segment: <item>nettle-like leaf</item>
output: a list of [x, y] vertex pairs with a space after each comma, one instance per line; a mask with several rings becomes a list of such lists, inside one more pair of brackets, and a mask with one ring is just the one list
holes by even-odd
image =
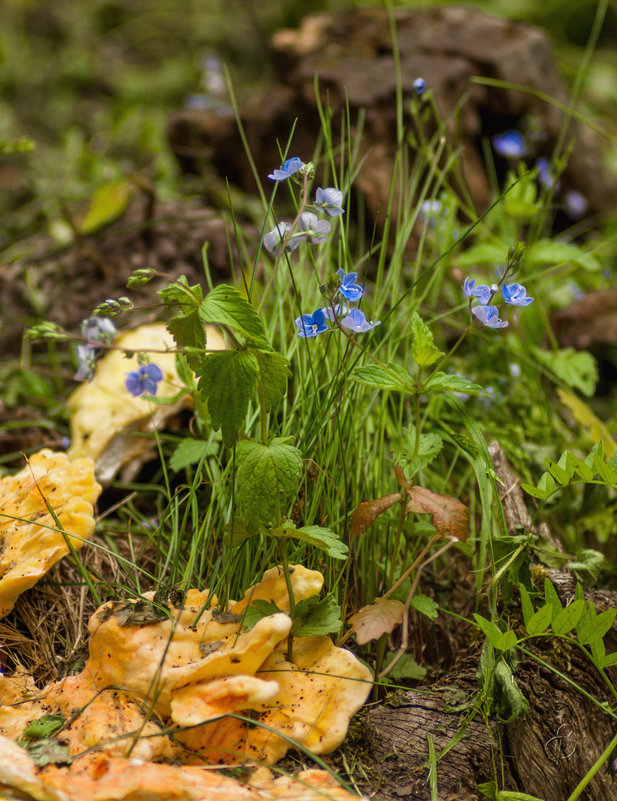
[[320, 600], [318, 595], [299, 601], [294, 607], [293, 622], [290, 634], [294, 636], [305, 636], [326, 635], [340, 631], [342, 623], [341, 618], [341, 609], [333, 595], [330, 594]]
[[247, 539], [260, 533], [264, 534], [268, 533], [266, 529], [261, 527], [251, 530], [247, 527], [246, 521], [242, 517], [235, 516], [224, 527], [223, 541], [226, 546], [231, 547], [236, 547], [240, 545]]
[[443, 439], [437, 433], [420, 434], [418, 452], [415, 448], [416, 438], [416, 431], [414, 426], [410, 426], [404, 431], [400, 451], [394, 455], [396, 463], [402, 467], [406, 481], [410, 481], [416, 473], [425, 468], [433, 461], [440, 452], [443, 446]]
[[329, 556], [336, 559], [346, 559], [348, 555], [348, 548], [333, 531], [316, 525], [312, 525], [296, 528], [292, 521], [287, 520], [279, 527], [271, 531], [272, 536], [295, 539], [307, 543], [318, 549], [323, 551]]
[[468, 525], [468, 511], [466, 506], [457, 499], [449, 495], [439, 494], [420, 486], [410, 486], [407, 490], [410, 499], [407, 504], [407, 511], [423, 514], [427, 513], [431, 515], [433, 524], [441, 536], [454, 536], [462, 542], [466, 542]]
[[372, 640], [379, 639], [384, 633], [389, 633], [403, 620], [404, 604], [400, 601], [392, 599], [377, 598], [374, 603], [363, 607], [348, 617], [347, 622], [350, 626], [358, 644], [362, 645]]
[[476, 394], [485, 390], [482, 386], [469, 381], [461, 376], [447, 374], [437, 370], [424, 385], [424, 390], [433, 392], [442, 391], [459, 392], [467, 394]]
[[198, 389], [207, 403], [212, 425], [216, 429], [221, 428], [224, 443], [228, 448], [234, 445], [238, 432], [243, 426], [250, 401], [253, 396], [256, 384], [258, 367], [256, 359], [250, 352], [243, 350], [214, 352], [205, 358], [198, 371], [199, 378]]
[[289, 501], [297, 492], [303, 469], [303, 462], [299, 450], [292, 445], [289, 438], [275, 438], [268, 446], [254, 440], [246, 439], [239, 442], [237, 449], [237, 499], [239, 508], [249, 531], [255, 531], [262, 525], [270, 525], [279, 521], [283, 514]]
[[400, 493], [393, 493], [373, 500], [365, 501], [359, 504], [352, 513], [351, 518], [351, 530], [353, 536], [358, 536], [363, 532], [366, 527], [371, 526], [380, 515], [395, 504], [401, 501], [402, 497]]
[[435, 620], [438, 616], [439, 605], [431, 598], [424, 594], [420, 593], [412, 597], [411, 605], [414, 609], [430, 619], [431, 620]]
[[166, 287], [160, 289], [157, 293], [166, 305], [178, 305], [183, 312], [189, 312], [198, 308], [203, 298], [203, 294], [201, 286], [197, 285], [189, 285], [186, 278], [183, 274], [175, 281]]
[[199, 307], [199, 313], [202, 323], [217, 323], [228, 327], [254, 344], [269, 347], [262, 321], [255, 309], [236, 287], [222, 284], [216, 287], [205, 297]]
[[209, 443], [204, 440], [186, 438], [180, 442], [169, 459], [169, 466], [176, 472], [188, 466], [198, 463], [209, 448]]
[[264, 400], [267, 411], [276, 406], [285, 395], [287, 388], [287, 382], [291, 372], [288, 360], [280, 354], [274, 351], [265, 351], [257, 350], [255, 352], [264, 393]]
[[[188, 347], [203, 350], [206, 345], [204, 326], [199, 317], [198, 311], [195, 308], [193, 311], [181, 312], [171, 317], [167, 324], [167, 328], [173, 337], [177, 345], [182, 348]], [[192, 369], [196, 371], [199, 367], [201, 363], [201, 358], [195, 354], [190, 354], [186, 356]]]
[[268, 601], [261, 599], [256, 599], [247, 606], [242, 616], [242, 627], [248, 630], [252, 629], [261, 619], [281, 612], [282, 610], [272, 601]]
[[577, 351], [572, 348], [567, 348], [554, 351], [547, 351], [534, 347], [533, 352], [540, 363], [547, 367], [556, 377], [572, 388], [580, 391], [589, 398], [594, 394], [598, 378], [598, 370], [595, 358], [587, 351]]
[[374, 389], [398, 391], [411, 394], [414, 390], [412, 378], [406, 370], [397, 364], [391, 363], [385, 365], [371, 364], [353, 369], [350, 375], [350, 379], [370, 387]]
[[435, 345], [433, 337], [429, 327], [423, 322], [419, 314], [414, 311], [411, 316], [410, 321], [412, 336], [411, 355], [419, 367], [424, 367], [434, 363], [444, 355]]

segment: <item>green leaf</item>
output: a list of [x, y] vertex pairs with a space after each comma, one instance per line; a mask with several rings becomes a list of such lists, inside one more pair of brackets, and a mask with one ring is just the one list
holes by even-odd
[[544, 501], [552, 494], [555, 489], [555, 479], [547, 472], [542, 474], [537, 486], [537, 487], [522, 482], [521, 487], [527, 494]]
[[281, 612], [282, 610], [278, 608], [273, 601], [268, 602], [262, 599], [258, 599], [251, 602], [246, 608], [242, 616], [242, 627], [248, 630], [252, 629], [261, 619]]
[[605, 558], [602, 553], [593, 549], [583, 549], [577, 552], [575, 560], [569, 562], [568, 567], [576, 576], [580, 580], [592, 584], [596, 581], [605, 564]]
[[497, 647], [495, 643], [499, 642], [502, 636], [502, 632], [495, 624], [476, 613], [474, 613], [474, 617], [479, 627], [493, 647]]
[[613, 486], [617, 486], [617, 471], [612, 468], [605, 459], [603, 455], [596, 453], [593, 457], [593, 465], [600, 478], [609, 485]]
[[577, 639], [581, 645], [587, 645], [598, 639], [602, 639], [611, 628], [617, 615], [617, 609], [608, 609], [598, 615], [592, 602], [589, 602], [588, 607], [586, 612], [579, 622], [576, 629], [577, 633]]
[[99, 188], [94, 192], [85, 216], [80, 226], [80, 232], [86, 236], [91, 234], [122, 216], [129, 204], [136, 187], [131, 183], [124, 181], [115, 181]]
[[420, 666], [416, 661], [412, 654], [405, 653], [397, 662], [388, 674], [390, 678], [397, 679], [409, 679], [419, 681], [425, 678], [428, 671], [426, 667]]
[[547, 630], [551, 622], [554, 612], [554, 607], [550, 604], [545, 604], [534, 613], [526, 624], [526, 630], [529, 636], [535, 636], [540, 634]]
[[62, 715], [58, 714], [44, 714], [41, 718], [31, 721], [21, 734], [20, 739], [27, 741], [50, 738], [58, 732], [64, 725], [66, 721]]
[[203, 362], [198, 371], [199, 379], [198, 388], [207, 404], [214, 429], [222, 428], [223, 441], [227, 447], [232, 447], [236, 439], [238, 430], [243, 426], [250, 401], [253, 395], [257, 379], [257, 362], [252, 354], [243, 350], [212, 352]]
[[287, 520], [278, 528], [272, 531], [272, 535], [296, 539], [311, 545], [323, 551], [329, 556], [336, 559], [346, 559], [348, 555], [348, 548], [339, 538], [335, 533], [328, 529], [320, 527], [315, 525], [307, 526], [297, 529], [291, 521]]
[[573, 465], [571, 471], [563, 468], [560, 464], [547, 457], [544, 460], [544, 464], [547, 470], [554, 479], [560, 484], [564, 486], [568, 485], [573, 475], [574, 470]]
[[603, 658], [600, 663], [600, 667], [605, 668], [609, 667], [613, 667], [617, 665], [617, 652], [611, 652], [613, 653], [606, 654]]
[[297, 448], [290, 444], [287, 438], [276, 438], [268, 445], [247, 439], [240, 441], [237, 447], [237, 470], [236, 495], [239, 509], [246, 521], [248, 530], [256, 530], [261, 524], [270, 525], [278, 523], [284, 512], [290, 499], [296, 495], [303, 470], [303, 463], [301, 455]]
[[577, 625], [585, 610], [585, 602], [582, 600], [574, 600], [555, 615], [552, 621], [552, 628], [556, 635], [564, 635], [573, 629]]
[[601, 269], [601, 263], [593, 256], [574, 245], [550, 239], [541, 239], [528, 247], [526, 254], [526, 263], [528, 267], [533, 267], [571, 263], [575, 263], [589, 271], [596, 271]]
[[505, 652], [515, 648], [518, 641], [516, 634], [513, 630], [507, 630], [502, 633], [501, 637], [497, 640], [494, 646], [496, 649]]
[[256, 344], [269, 346], [262, 321], [250, 302], [246, 299], [238, 289], [232, 286], [222, 284], [214, 288], [205, 298], [200, 305], [199, 314], [203, 323], [216, 323], [227, 326], [237, 333]]
[[496, 797], [496, 801], [544, 801], [544, 799], [521, 792], [513, 791], [499, 791]]
[[508, 245], [483, 242], [471, 247], [463, 253], [457, 255], [455, 260], [457, 265], [463, 268], [470, 267], [475, 267], [479, 265], [488, 265], [492, 267], [495, 263], [505, 263], [508, 249]]
[[263, 388], [266, 410], [270, 410], [277, 405], [284, 396], [287, 389], [287, 382], [291, 372], [288, 360], [279, 353], [272, 351], [264, 351], [258, 350], [254, 352], [257, 360]]
[[424, 385], [424, 389], [431, 392], [444, 391], [460, 392], [467, 394], [476, 394], [485, 390], [481, 385], [475, 384], [457, 375], [452, 375], [437, 371], [431, 377]]
[[350, 379], [375, 389], [390, 390], [410, 393], [414, 391], [413, 382], [411, 377], [405, 369], [395, 364], [389, 363], [384, 366], [373, 364], [353, 369], [350, 375]]
[[545, 603], [550, 604], [554, 607], [555, 614], [562, 609], [562, 605], [558, 595], [554, 586], [550, 579], [547, 577], [544, 582], [545, 598]]
[[439, 605], [431, 598], [423, 594], [418, 594], [413, 596], [411, 603], [411, 606], [419, 612], [434, 621], [438, 616]]
[[293, 625], [290, 633], [294, 636], [304, 636], [325, 635], [339, 632], [342, 626], [341, 615], [341, 609], [333, 595], [329, 594], [320, 601], [317, 595], [300, 601], [295, 605]]
[[27, 748], [29, 755], [36, 765], [42, 767], [49, 764], [62, 764], [66, 765], [71, 764], [72, 759], [68, 745], [61, 745], [55, 738], [38, 740]]
[[235, 516], [224, 527], [223, 541], [226, 546], [231, 547], [236, 547], [240, 545], [247, 539], [258, 534], [266, 534], [271, 533], [261, 528], [249, 530], [243, 518]]
[[417, 472], [427, 467], [440, 452], [443, 446], [443, 439], [436, 433], [421, 434], [417, 451], [415, 447], [416, 433], [415, 426], [411, 425], [404, 431], [401, 446], [401, 450], [395, 453], [395, 462], [402, 467], [406, 481], [409, 482]]
[[419, 367], [424, 367], [434, 363], [444, 355], [434, 344], [434, 339], [429, 327], [423, 322], [418, 313], [414, 311], [410, 318], [412, 337], [411, 354]]
[[198, 463], [208, 448], [209, 444], [207, 441], [196, 439], [186, 438], [180, 442], [169, 459], [169, 464], [172, 469], [177, 472], [188, 466]]
[[524, 585], [519, 583], [518, 585], [521, 596], [521, 601], [523, 617], [525, 625], [526, 625], [534, 613], [533, 605], [528, 592]]
[[515, 680], [511, 669], [504, 659], [500, 659], [495, 666], [495, 677], [497, 684], [505, 697], [510, 713], [507, 719], [500, 718], [500, 722], [509, 723], [516, 719], [526, 715], [528, 704], [519, 687]]
[[568, 386], [578, 390], [590, 398], [594, 393], [598, 378], [598, 370], [595, 358], [588, 352], [583, 350], [577, 351], [572, 348], [567, 348], [554, 351], [546, 351], [539, 348], [533, 348], [533, 352], [539, 362], [548, 368], [554, 375]]
[[156, 292], [166, 305], [178, 305], [183, 312], [189, 312], [198, 308], [203, 298], [203, 294], [201, 286], [197, 284], [193, 285], [189, 285], [186, 278], [183, 274], [174, 282]]
[[[185, 312], [181, 312], [171, 317], [167, 323], [167, 327], [174, 339], [178, 347], [195, 347], [204, 350], [206, 341], [204, 327], [199, 317], [197, 310]], [[201, 364], [201, 360], [194, 355], [190, 355], [186, 357], [195, 372]]]

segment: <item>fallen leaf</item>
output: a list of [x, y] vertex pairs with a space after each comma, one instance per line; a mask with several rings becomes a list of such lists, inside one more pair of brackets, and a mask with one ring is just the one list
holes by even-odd
[[361, 645], [372, 640], [376, 640], [385, 633], [390, 633], [402, 619], [405, 604], [397, 600], [391, 599], [377, 598], [374, 603], [363, 607], [349, 617], [347, 622], [351, 627], [357, 643]]
[[351, 530], [353, 536], [359, 536], [365, 528], [373, 524], [377, 517], [402, 499], [400, 493], [394, 493], [372, 500], [363, 502], [352, 512], [351, 519]]
[[413, 486], [407, 489], [410, 499], [407, 505], [407, 511], [422, 514], [431, 514], [433, 524], [437, 530], [438, 534], [444, 537], [453, 536], [465, 543], [467, 537], [468, 521], [468, 511], [466, 506], [457, 499], [449, 495], [438, 494], [419, 486]]

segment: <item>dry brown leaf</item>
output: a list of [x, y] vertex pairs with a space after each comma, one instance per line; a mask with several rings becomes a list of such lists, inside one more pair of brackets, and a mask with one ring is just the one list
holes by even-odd
[[438, 494], [419, 486], [413, 486], [408, 488], [410, 500], [407, 505], [407, 512], [424, 513], [431, 514], [433, 524], [437, 530], [438, 534], [444, 537], [453, 536], [465, 543], [467, 537], [468, 523], [468, 511], [466, 506], [457, 499], [449, 495]]
[[398, 600], [377, 598], [374, 603], [363, 607], [357, 612], [351, 615], [347, 621], [351, 627], [351, 631], [354, 635], [357, 643], [362, 645], [372, 640], [376, 640], [385, 633], [390, 633], [402, 620], [404, 608], [404, 604]]
[[376, 499], [360, 503], [352, 513], [351, 518], [351, 530], [353, 536], [359, 536], [365, 528], [373, 524], [377, 517], [402, 499], [400, 493], [393, 493]]

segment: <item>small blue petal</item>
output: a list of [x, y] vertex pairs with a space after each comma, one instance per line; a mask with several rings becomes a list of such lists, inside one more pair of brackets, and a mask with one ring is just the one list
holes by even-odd
[[341, 325], [347, 328], [354, 333], [361, 333], [369, 331], [381, 324], [380, 321], [371, 322], [367, 321], [363, 312], [358, 309], [352, 309], [349, 314], [341, 320]]
[[364, 293], [363, 287], [356, 283], [357, 273], [353, 272], [346, 275], [341, 268], [337, 271], [340, 281], [339, 292], [343, 297], [352, 302], [360, 300]]
[[515, 282], [514, 284], [502, 286], [502, 292], [504, 299], [508, 304], [522, 306], [527, 306], [535, 299], [531, 297], [527, 297], [525, 287]]
[[299, 330], [298, 335], [304, 338], [312, 338], [328, 330], [327, 317], [323, 309], [318, 309], [311, 315], [307, 314], [303, 314], [294, 321]]
[[475, 279], [467, 277], [464, 282], [463, 290], [466, 296], [472, 298], [477, 298], [480, 304], [484, 305], [488, 304], [493, 293], [492, 288], [486, 285], [476, 285]]
[[412, 85], [417, 94], [420, 95], [424, 92], [426, 87], [426, 83], [423, 78], [419, 77], [413, 81]]
[[512, 129], [501, 134], [496, 135], [492, 137], [493, 147], [498, 154], [506, 158], [520, 158], [526, 153], [526, 146], [524, 136], [518, 131]]
[[281, 181], [286, 180], [300, 170], [305, 166], [304, 162], [298, 157], [292, 157], [284, 162], [284, 163], [280, 169], [276, 169], [267, 177], [274, 181]]
[[481, 305], [471, 309], [473, 315], [484, 325], [491, 328], [502, 328], [508, 326], [508, 322], [500, 319], [498, 309], [494, 306]]

